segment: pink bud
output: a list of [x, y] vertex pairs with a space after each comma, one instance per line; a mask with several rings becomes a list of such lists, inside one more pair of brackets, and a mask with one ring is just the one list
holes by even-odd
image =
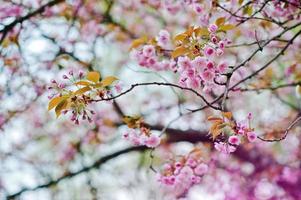
[[64, 83], [60, 83], [62, 84], [59, 84], [59, 88], [65, 88], [66, 85]]
[[250, 120], [252, 119], [252, 113], [248, 113], [247, 119]]
[[81, 71], [79, 73], [79, 78], [82, 78], [84, 73]]
[[201, 14], [203, 10], [202, 6], [199, 4], [194, 4], [194, 10], [197, 14]]

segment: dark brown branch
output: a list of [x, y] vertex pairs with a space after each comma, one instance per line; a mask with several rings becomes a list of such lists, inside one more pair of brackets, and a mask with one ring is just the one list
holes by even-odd
[[211, 103], [206, 100], [207, 99], [195, 90], [191, 88], [185, 87], [180, 86], [175, 84], [170, 83], [158, 82], [151, 82], [149, 83], [138, 83], [131, 85], [132, 86], [128, 89], [115, 96], [110, 97], [106, 98], [98, 99], [99, 100], [94, 100], [95, 102], [104, 101], [108, 101], [116, 99], [128, 93], [134, 89], [134, 88], [142, 86], [154, 85], [163, 86], [167, 86], [182, 89], [180, 90], [185, 90], [189, 91], [193, 93], [202, 99], [206, 104], [208, 106], [216, 110], [221, 110], [221, 108], [215, 106]]
[[232, 90], [235, 88], [235, 87], [249, 79], [255, 76], [260, 72], [266, 68], [272, 63], [276, 60], [282, 55], [283, 55], [286, 50], [293, 42], [301, 33], [301, 30], [297, 32], [294, 36], [278, 54], [272, 59], [263, 66], [248, 76], [244, 78], [235, 84], [229, 89]]
[[273, 139], [266, 139], [259, 136], [257, 138], [263, 141], [268, 142], [278, 142], [285, 139], [287, 136], [290, 130], [301, 120], [301, 116], [300, 116], [296, 118], [287, 128], [284, 133], [282, 137]]

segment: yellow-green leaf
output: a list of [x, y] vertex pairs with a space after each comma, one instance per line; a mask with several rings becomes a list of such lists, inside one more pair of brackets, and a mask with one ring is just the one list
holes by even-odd
[[129, 116], [124, 116], [126, 117], [122, 117], [124, 118], [122, 119], [125, 124], [128, 124], [126, 125], [130, 128], [138, 128], [139, 124], [139, 122], [141, 119], [141, 117], [137, 116], [133, 117]]
[[183, 55], [188, 52], [188, 49], [184, 48], [186, 47], [180, 46], [176, 48], [171, 54], [172, 58], [175, 58], [180, 56]]
[[105, 78], [101, 81], [102, 86], [105, 87], [110, 85], [115, 81], [119, 79], [113, 76], [109, 76]]
[[180, 34], [179, 34], [174, 37], [174, 41], [177, 41], [175, 42], [180, 41], [181, 42], [187, 38], [187, 35], [184, 33]]
[[147, 36], [143, 36], [143, 37], [133, 40], [131, 45], [130, 50], [139, 46], [147, 42], [148, 39]]
[[90, 71], [87, 75], [87, 79], [90, 81], [91, 81], [95, 83], [99, 81], [100, 79], [100, 73], [96, 71], [92, 71], [91, 73]]
[[230, 120], [232, 117], [232, 113], [230, 112], [222, 112], [222, 115], [228, 119]]
[[55, 97], [51, 99], [48, 105], [48, 111], [49, 111], [58, 105], [59, 103], [67, 98], [66, 96], [57, 96], [59, 97]]
[[75, 85], [88, 86], [91, 84], [90, 82], [86, 81], [79, 81], [75, 83]]
[[219, 26], [225, 23], [225, 17], [221, 17], [219, 18], [215, 21], [215, 23], [218, 27]]
[[195, 29], [194, 28], [194, 32], [196, 36], [201, 36], [210, 34], [209, 33], [209, 32], [207, 28], [203, 28], [199, 27]]
[[62, 101], [56, 106], [55, 111], [57, 119], [61, 114], [62, 110], [63, 110], [67, 107], [68, 103], [66, 99]]
[[251, 16], [253, 12], [253, 10], [252, 6], [248, 6], [244, 8], [243, 13], [245, 14], [249, 14], [247, 15]]
[[231, 30], [235, 28], [235, 26], [231, 24], [226, 24], [221, 26], [220, 25], [219, 30], [224, 31], [226, 31]]
[[87, 86], [85, 87], [84, 87], [80, 89], [79, 89], [73, 93], [75, 94], [73, 95], [80, 95], [85, 93], [86, 92], [91, 90], [92, 89], [88, 86]]

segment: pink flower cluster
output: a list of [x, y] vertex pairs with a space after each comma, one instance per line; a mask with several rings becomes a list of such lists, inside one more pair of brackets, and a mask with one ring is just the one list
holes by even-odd
[[[61, 114], [66, 114], [71, 111], [71, 116], [70, 120], [74, 122], [74, 123], [78, 125], [79, 123], [80, 117], [82, 120], [86, 120], [90, 123], [93, 121], [91, 116], [95, 114], [94, 110], [90, 110], [86, 108], [86, 106], [91, 100], [83, 95], [79, 97], [75, 96], [71, 98], [72, 104], [71, 108], [67, 110], [63, 110]], [[51, 85], [47, 88], [52, 91], [54, 92], [52, 94], [47, 97], [50, 99], [56, 97], [70, 94], [70, 90], [67, 90], [68, 86], [72, 86], [76, 81], [80, 80], [84, 77], [84, 73], [80, 70], [76, 76], [72, 70], [71, 69], [68, 73], [63, 75], [62, 78], [70, 83], [70, 85], [69, 85], [65, 83], [58, 83], [55, 79], [51, 80]]]
[[183, 158], [179, 161], [174, 161], [170, 163], [168, 163], [163, 166], [163, 170], [158, 174], [158, 181], [165, 186], [170, 187], [177, 193], [177, 196], [185, 196], [191, 187], [195, 185], [200, 183], [203, 176], [208, 172], [209, 168], [207, 164], [205, 163], [199, 158], [190, 155], [184, 158]]
[[250, 112], [247, 117], [247, 120], [244, 121], [239, 123], [236, 123], [236, 129], [234, 134], [229, 137], [227, 142], [215, 142], [214, 145], [215, 149], [220, 152], [228, 154], [233, 152], [236, 150], [237, 146], [239, 146], [243, 137], [246, 137], [249, 142], [253, 142], [256, 140], [257, 136], [256, 134], [250, 126], [250, 122], [252, 118], [252, 114]]
[[[140, 49], [135, 49], [131, 51], [131, 58], [136, 61], [137, 61], [140, 66], [158, 71], [172, 69], [176, 65], [175, 61], [171, 61], [166, 59], [163, 59], [163, 56], [159, 56], [154, 45], [149, 44], [145, 45]], [[156, 38], [157, 45], [161, 47], [163, 52], [168, 49], [171, 45], [171, 41], [169, 32], [165, 30], [161, 30]]]
[[139, 129], [129, 129], [128, 131], [123, 134], [123, 138], [129, 141], [134, 145], [137, 146], [144, 145], [150, 148], [154, 148], [158, 146], [159, 145], [161, 140], [160, 137], [148, 131], [143, 131], [143, 129], [137, 130]]
[[171, 47], [170, 40], [170, 34], [165, 30], [161, 30], [156, 38], [157, 44], [162, 48], [160, 52], [156, 51], [155, 46], [148, 44], [139, 49], [134, 49], [131, 53], [132, 58], [137, 61], [140, 66], [158, 71], [163, 70], [171, 70], [180, 74], [179, 80], [179, 84], [184, 87], [189, 87], [195, 89], [202, 87], [205, 92], [210, 92], [214, 88], [218, 86], [218, 83], [223, 83], [225, 77], [221, 75], [226, 72], [228, 66], [226, 62], [221, 62], [217, 60], [224, 54], [225, 45], [231, 42], [227, 39], [221, 39], [217, 36], [218, 26], [212, 23], [208, 28], [210, 35], [208, 40], [201, 51], [202, 56], [198, 56], [192, 59], [186, 56], [181, 56], [176, 59], [166, 58], [168, 57], [169, 47]]
[[198, 89], [202, 85], [204, 92], [209, 92], [218, 85], [215, 82], [222, 83], [222, 78], [221, 74], [225, 73], [228, 67], [225, 62], [217, 62], [217, 57], [220, 57], [224, 52], [225, 44], [231, 43], [228, 39], [220, 40], [214, 33], [219, 29], [215, 24], [211, 24], [208, 28], [210, 32], [210, 39], [202, 51], [204, 56], [198, 56], [192, 60], [186, 56], [182, 57], [179, 57], [177, 63], [178, 71], [180, 74], [179, 84], [186, 87], [190, 87], [194, 89]]

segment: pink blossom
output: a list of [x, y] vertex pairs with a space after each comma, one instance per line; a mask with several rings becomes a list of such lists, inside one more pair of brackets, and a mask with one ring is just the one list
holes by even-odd
[[218, 30], [218, 26], [215, 24], [210, 24], [208, 28], [209, 32], [214, 33]]
[[205, 174], [206, 172], [207, 174], [208, 169], [208, 165], [203, 163], [202, 163], [198, 165], [197, 165], [195, 169], [194, 168], [194, 173], [197, 175], [201, 176]]
[[214, 145], [215, 149], [220, 152], [223, 153], [228, 154], [234, 152], [236, 149], [237, 148], [231, 145], [229, 145], [223, 142], [215, 142]]
[[215, 75], [212, 71], [207, 70], [202, 73], [201, 74], [202, 79], [206, 81], [212, 81]]
[[222, 49], [218, 48], [216, 51], [216, 55], [219, 56], [223, 55], [224, 51]]
[[195, 159], [189, 158], [188, 160], [187, 158], [186, 164], [191, 167], [193, 168], [197, 166], [197, 161]]
[[227, 64], [226, 63], [222, 63], [218, 65], [217, 68], [219, 73], [225, 73], [226, 72]]
[[255, 132], [249, 132], [247, 133], [247, 137], [249, 141], [250, 142], [254, 142], [255, 141], [257, 137]]
[[187, 85], [188, 83], [188, 86], [194, 89], [198, 89], [200, 86], [200, 80], [197, 78], [191, 78], [190, 80], [189, 78]]
[[237, 136], [233, 135], [229, 137], [228, 142], [231, 144], [235, 145], [239, 145], [240, 143], [240, 138]]
[[212, 37], [211, 35], [211, 43], [212, 41], [215, 45], [218, 41], [217, 37], [213, 35]]
[[161, 141], [160, 137], [159, 137], [155, 135], [151, 135], [150, 137], [146, 139], [145, 144], [147, 147], [153, 148], [157, 147], [160, 143], [160, 139]]
[[179, 71], [181, 72], [185, 71], [191, 67], [192, 67], [191, 61], [187, 56], [183, 57], [182, 56], [178, 58], [178, 62], [177, 63], [179, 67]]
[[211, 70], [211, 72], [214, 68], [214, 63], [212, 61], [208, 61], [206, 65], [207, 69]]
[[114, 87], [117, 93], [121, 93], [122, 89], [122, 85], [119, 83], [117, 83]]
[[146, 45], [144, 46], [142, 51], [144, 56], [149, 57], [151, 57], [155, 55], [155, 47], [152, 45]]
[[224, 49], [225, 48], [225, 44], [224, 41], [220, 41], [218, 44], [219, 48]]
[[167, 48], [169, 43], [170, 43], [170, 36], [169, 32], [165, 30], [161, 30], [156, 38], [157, 41], [159, 46], [161, 46], [163, 48]]
[[204, 52], [206, 56], [210, 56], [213, 55], [213, 54], [215, 51], [212, 47], [206, 46], [204, 50]]
[[198, 56], [192, 61], [192, 66], [198, 70], [201, 70], [205, 67], [206, 63], [206, 59], [202, 57]]

